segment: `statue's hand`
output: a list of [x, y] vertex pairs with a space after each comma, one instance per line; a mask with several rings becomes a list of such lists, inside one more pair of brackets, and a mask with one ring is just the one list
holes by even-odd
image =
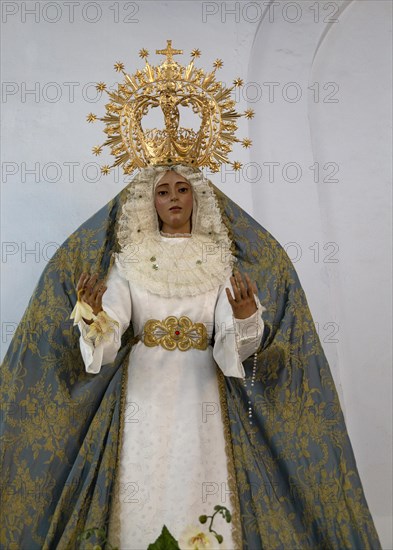
[[[83, 299], [84, 302], [91, 306], [91, 307], [95, 316], [96, 315], [103, 310], [102, 305], [102, 297], [107, 289], [104, 283], [104, 281], [98, 280], [98, 275], [94, 274], [90, 276], [88, 273], [82, 273], [79, 279], [77, 287], [78, 295], [78, 299]], [[89, 320], [83, 319], [87, 324], [91, 324], [94, 320]]]
[[238, 319], [245, 319], [249, 317], [258, 310], [255, 302], [254, 293], [257, 294], [257, 290], [256, 283], [252, 283], [250, 278], [246, 273], [245, 276], [247, 287], [244, 284], [242, 275], [239, 271], [235, 271], [233, 276], [230, 278], [234, 296], [233, 298], [230, 289], [226, 288], [227, 297], [233, 311], [234, 317]]

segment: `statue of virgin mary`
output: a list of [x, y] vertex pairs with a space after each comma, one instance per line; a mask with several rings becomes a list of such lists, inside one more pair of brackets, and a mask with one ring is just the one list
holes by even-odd
[[[163, 64], [126, 76], [117, 92], [111, 92], [106, 117], [108, 144], [127, 174], [140, 170], [117, 196], [77, 229], [56, 252], [43, 272], [2, 364], [2, 504], [1, 549], [82, 549], [81, 533], [103, 527], [110, 544], [122, 549], [144, 550], [158, 537], [164, 524], [184, 548], [223, 548], [227, 550], [350, 549], [381, 549], [380, 544], [365, 497], [334, 382], [296, 271], [282, 247], [270, 234], [204, 176], [201, 167], [217, 168], [230, 150], [237, 116], [228, 92], [214, 78], [220, 59], [211, 74], [175, 63], [173, 55], [181, 53], [168, 43]], [[225, 541], [211, 540], [199, 524], [200, 536], [186, 538], [199, 516], [208, 516], [217, 504], [231, 511], [231, 523], [218, 516], [215, 528]], [[179, 127], [178, 105], [191, 106], [202, 115], [199, 134]], [[164, 114], [166, 130], [144, 131], [140, 121], [150, 107], [160, 107]], [[96, 274], [102, 299], [96, 311], [89, 302], [81, 274]], [[99, 547], [103, 542], [94, 531], [88, 542]]]

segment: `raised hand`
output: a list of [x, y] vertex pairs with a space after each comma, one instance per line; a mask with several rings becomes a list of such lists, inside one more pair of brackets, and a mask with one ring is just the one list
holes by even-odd
[[[102, 297], [107, 288], [102, 280], [98, 280], [98, 274], [89, 275], [88, 273], [82, 273], [77, 284], [78, 298], [91, 306], [94, 314], [96, 315], [103, 310], [102, 305]], [[94, 321], [83, 319], [87, 324], [91, 324]]]
[[238, 271], [234, 271], [234, 276], [230, 277], [230, 279], [232, 286], [234, 298], [228, 288], [225, 289], [227, 294], [228, 300], [231, 305], [235, 319], [245, 319], [249, 317], [258, 310], [255, 302], [254, 293], [257, 294], [257, 288], [256, 283], [252, 283], [249, 275], [245, 273], [246, 285], [244, 283], [242, 274]]

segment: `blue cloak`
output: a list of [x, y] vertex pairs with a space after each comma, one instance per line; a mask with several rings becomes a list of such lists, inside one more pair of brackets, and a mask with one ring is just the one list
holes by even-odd
[[[260, 301], [267, 308], [263, 315], [265, 328], [259, 351], [255, 385], [249, 395], [240, 379], [222, 376], [217, 367], [228, 454], [231, 458], [230, 481], [233, 493], [231, 503], [237, 545], [244, 550], [377, 550], [381, 547], [365, 497], [333, 379], [295, 269], [282, 247], [268, 232], [217, 188], [213, 186], [241, 268], [257, 281]], [[112, 252], [117, 251], [116, 230], [121, 207], [127, 195], [127, 186], [112, 200], [78, 228], [60, 247], [44, 269], [10, 345], [1, 369], [2, 426], [0, 435], [2, 472], [1, 548], [5, 550], [66, 550], [83, 547], [77, 537], [88, 528], [108, 528], [119, 462], [129, 352], [135, 342], [131, 324], [124, 335], [115, 363], [104, 365], [98, 375], [86, 374], [79, 347], [79, 332], [69, 317], [77, 301], [76, 284], [82, 271], [96, 272], [105, 279], [113, 261]], [[244, 362], [247, 377], [252, 373], [252, 358]], [[253, 424], [248, 423], [248, 400], [252, 402]]]

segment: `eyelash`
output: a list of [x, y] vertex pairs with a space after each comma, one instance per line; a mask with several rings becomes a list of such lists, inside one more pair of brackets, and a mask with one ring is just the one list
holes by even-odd
[[[162, 196], [162, 193], [167, 193], [167, 191], [158, 191], [158, 195], [161, 196]], [[184, 188], [179, 188], [179, 191], [185, 190], [188, 191], [188, 187], [182, 187]]]

